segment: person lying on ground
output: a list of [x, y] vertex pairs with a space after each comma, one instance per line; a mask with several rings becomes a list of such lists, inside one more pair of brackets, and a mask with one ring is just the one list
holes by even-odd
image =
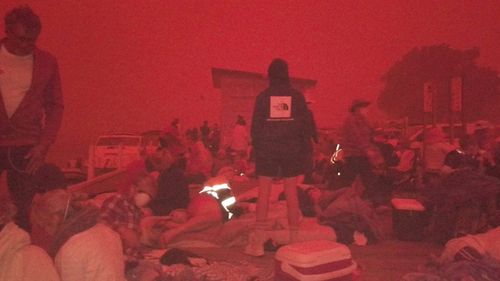
[[369, 244], [381, 240], [384, 236], [374, 209], [370, 202], [361, 199], [364, 189], [361, 179], [357, 177], [351, 186], [335, 190], [322, 189], [314, 186], [304, 186], [299, 190], [300, 198], [300, 206], [303, 216], [316, 217], [319, 224], [324, 225], [328, 225], [335, 229], [337, 235], [337, 239], [345, 239], [341, 242], [352, 241], [351, 231], [357, 231], [366, 235]]
[[154, 221], [147, 222], [153, 229], [153, 233], [149, 233], [149, 237], [144, 237], [144, 242], [151, 245], [159, 247], [166, 247], [177, 238], [183, 234], [200, 231], [226, 222], [242, 213], [242, 209], [238, 205], [234, 196], [225, 178], [221, 177], [219, 178], [214, 178], [206, 182], [203, 190], [197, 195], [192, 198], [187, 209], [181, 209], [175, 210], [165, 217], [150, 218]]
[[186, 211], [185, 216], [177, 215], [177, 219], [172, 220], [168, 225], [169, 229], [162, 234], [161, 239], [161, 245], [166, 246], [177, 237], [184, 233], [193, 232], [205, 229], [209, 227], [227, 222], [233, 218], [241, 215], [243, 211], [237, 203], [236, 199], [224, 177], [216, 177], [205, 182], [203, 190], [197, 195], [193, 197]]

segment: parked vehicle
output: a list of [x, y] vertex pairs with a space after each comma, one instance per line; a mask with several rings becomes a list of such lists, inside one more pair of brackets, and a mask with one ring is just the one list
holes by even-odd
[[93, 162], [94, 168], [101, 169], [114, 169], [124, 167], [130, 163], [141, 158], [141, 155], [143, 151], [142, 140], [142, 135], [126, 134], [114, 134], [112, 135], [104, 135], [97, 138], [94, 149]]
[[146, 155], [150, 155], [154, 154], [157, 149], [160, 145], [159, 141], [162, 134], [162, 130], [151, 130], [149, 131], [143, 132], [141, 135], [142, 139], [141, 144], [142, 142], [143, 153]]

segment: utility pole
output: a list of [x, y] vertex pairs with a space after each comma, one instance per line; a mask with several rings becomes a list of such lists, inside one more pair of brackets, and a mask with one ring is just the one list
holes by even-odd
[[423, 171], [425, 171], [426, 153], [426, 143], [425, 139], [427, 134], [427, 120], [426, 116], [430, 113], [432, 118], [432, 123], [434, 127], [436, 125], [435, 114], [435, 103], [436, 89], [436, 85], [435, 81], [428, 81], [423, 83], [423, 119], [422, 121], [423, 125], [423, 129], [422, 136], [423, 134], [421, 151], [418, 153], [421, 153], [419, 172], [417, 178], [417, 183], [419, 187], [423, 187]]
[[[451, 78], [450, 85], [450, 127], [451, 131], [450, 136], [450, 141], [453, 141], [454, 135], [454, 120], [455, 114], [463, 111], [463, 84], [461, 76], [456, 76]], [[465, 126], [463, 118], [463, 113], [462, 116], [462, 126], [465, 131]]]

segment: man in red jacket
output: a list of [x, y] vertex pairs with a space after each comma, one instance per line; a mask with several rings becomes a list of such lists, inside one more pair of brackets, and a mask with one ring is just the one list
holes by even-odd
[[50, 146], [54, 141], [62, 121], [63, 107], [59, 73], [56, 59], [50, 54], [37, 48], [36, 42], [41, 30], [40, 18], [27, 6], [20, 6], [8, 12], [5, 17], [5, 27], [6, 37], [0, 41], [0, 174], [7, 170], [7, 177], [10, 194], [18, 209], [17, 222], [21, 227], [28, 229], [28, 211], [34, 192], [31, 176], [44, 162], [46, 154]]

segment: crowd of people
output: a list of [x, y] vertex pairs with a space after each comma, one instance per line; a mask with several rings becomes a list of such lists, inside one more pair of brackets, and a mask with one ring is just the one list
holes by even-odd
[[[272, 240], [281, 245], [300, 241], [300, 227], [303, 217], [312, 217], [334, 229], [340, 242], [361, 244], [374, 243], [383, 238], [374, 213], [385, 208], [397, 193], [420, 198], [430, 212], [427, 232], [432, 239], [442, 243], [471, 234], [486, 232], [499, 225], [500, 163], [500, 146], [489, 128], [479, 128], [471, 135], [464, 135], [457, 146], [450, 142], [439, 127], [426, 128], [419, 139], [389, 135], [382, 129], [373, 128], [369, 118], [369, 101], [354, 99], [336, 142], [318, 134], [313, 115], [303, 94], [292, 87], [286, 61], [274, 59], [268, 67], [269, 86], [257, 96], [250, 128], [244, 118], [238, 115], [229, 141], [223, 143], [218, 125], [204, 121], [202, 125], [182, 132], [179, 118], [174, 119], [160, 137], [158, 148], [127, 167], [128, 183], [98, 202], [83, 195], [67, 191], [64, 176], [58, 168], [44, 163], [44, 157], [60, 126], [63, 108], [56, 60], [51, 55], [36, 48], [35, 43], [41, 29], [40, 20], [28, 6], [14, 8], [6, 17], [7, 38], [1, 41], [0, 62], [10, 67], [1, 70], [24, 79], [0, 79], [0, 88], [4, 102], [0, 122], [0, 172], [7, 171], [10, 198], [0, 198], [0, 280], [155, 280], [155, 266], [144, 262], [145, 246], [166, 248], [183, 235], [227, 223], [245, 213], [256, 213], [243, 252], [249, 255], [263, 256], [266, 243]], [[276, 184], [282, 188], [281, 197], [286, 203], [286, 223], [280, 223], [280, 236], [269, 235], [277, 223], [271, 215], [270, 199]], [[233, 194], [230, 184], [254, 178], [257, 183], [256, 196], [248, 197]], [[26, 74], [35, 68], [42, 69], [32, 75], [43, 73], [34, 87]], [[191, 186], [202, 187], [196, 195], [191, 194]], [[46, 118], [32, 118], [33, 112]]]

